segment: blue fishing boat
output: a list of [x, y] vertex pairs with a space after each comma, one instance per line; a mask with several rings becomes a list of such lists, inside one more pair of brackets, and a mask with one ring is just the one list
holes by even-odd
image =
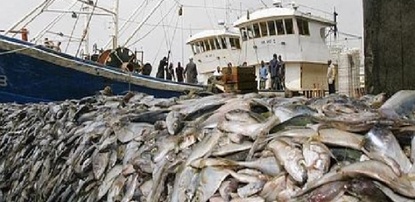
[[88, 60], [77, 58], [67, 54], [57, 52], [53, 50], [40, 45], [36, 45], [25, 41], [0, 35], [0, 102], [16, 102], [20, 103], [50, 101], [58, 101], [68, 99], [77, 99], [96, 94], [107, 86], [111, 87], [114, 94], [121, 94], [130, 91], [134, 91], [141, 92], [165, 98], [182, 95], [184, 91], [203, 90], [204, 86], [200, 85], [174, 82], [130, 72], [117, 68], [104, 65]]
[[[123, 94], [129, 91], [141, 92], [161, 98], [167, 98], [181, 95], [185, 92], [192, 91], [198, 91], [207, 89], [202, 85], [182, 83], [156, 78], [132, 70], [140, 64], [137, 60], [137, 56], [124, 46], [119, 46], [117, 42], [118, 26], [118, 0], [116, 0], [116, 11], [109, 11], [98, 6], [92, 1], [79, 1], [84, 10], [80, 12], [71, 11], [73, 19], [82, 14], [86, 14], [88, 20], [93, 15], [108, 15], [95, 11], [100, 9], [107, 12], [115, 21], [113, 40], [113, 48], [108, 49], [100, 54], [95, 54], [95, 59], [90, 55], [83, 57], [87, 54], [79, 54], [70, 55], [56, 50], [52, 47], [48, 47], [46, 43], [41, 45], [27, 41], [27, 30], [17, 31], [22, 34], [22, 39], [6, 36], [17, 28], [19, 23], [9, 30], [4, 30], [5, 34], [0, 36], [0, 102], [16, 102], [20, 103], [58, 101], [69, 99], [78, 99], [96, 94], [108, 86], [114, 94]], [[89, 31], [85, 31], [80, 43], [86, 44], [84, 51], [88, 51], [88, 35]], [[35, 9], [47, 11], [51, 0], [46, 0]], [[114, 62], [114, 58], [119, 59], [118, 64]], [[160, 6], [161, 0], [153, 10]], [[125, 50], [130, 53], [122, 55]], [[117, 50], [122, 50], [118, 55]], [[85, 30], [88, 28], [88, 22]]]

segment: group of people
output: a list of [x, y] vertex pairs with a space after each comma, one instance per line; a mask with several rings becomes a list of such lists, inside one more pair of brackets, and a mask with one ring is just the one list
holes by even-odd
[[156, 78], [164, 79], [169, 80], [180, 82], [184, 82], [185, 78], [187, 83], [191, 83], [195, 84], [198, 83], [197, 76], [198, 74], [196, 65], [193, 61], [192, 57], [189, 58], [189, 62], [184, 69], [183, 67], [182, 67], [180, 62], [178, 62], [177, 66], [174, 70], [173, 64], [172, 62], [168, 63], [168, 61], [167, 57], [164, 57], [160, 62], [158, 68], [157, 75], [156, 73]]
[[283, 60], [281, 55], [277, 56], [277, 54], [273, 54], [273, 57], [268, 66], [267, 67], [265, 61], [261, 61], [261, 66], [259, 70], [260, 80], [260, 89], [265, 89], [267, 80], [270, 80], [269, 87], [270, 90], [284, 90], [285, 86], [284, 84], [285, 80], [285, 64]]
[[61, 48], [60, 47], [61, 43], [60, 41], [55, 45], [53, 41], [52, 41], [47, 38], [45, 38], [44, 41], [44, 46], [48, 48], [52, 49], [58, 52], [61, 52]]
[[[270, 61], [268, 67], [264, 61], [261, 61], [261, 66], [259, 70], [260, 82], [260, 89], [266, 89], [266, 83], [270, 77], [269, 90], [285, 90], [285, 64], [280, 54], [278, 57], [277, 54], [273, 54], [273, 59]], [[327, 77], [328, 86], [329, 94], [335, 93], [335, 86], [336, 70], [331, 60], [328, 60]]]

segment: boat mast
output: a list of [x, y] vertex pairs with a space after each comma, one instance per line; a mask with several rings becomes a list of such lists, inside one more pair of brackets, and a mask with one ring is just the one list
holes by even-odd
[[[90, 56], [89, 55], [89, 29], [88, 22], [90, 18], [90, 15], [93, 15], [88, 13], [88, 14], [85, 15], [85, 26], [83, 35], [84, 35], [83, 39], [84, 43], [84, 55]], [[86, 12], [88, 12], [89, 8], [89, 6], [87, 3], [84, 8], [83, 6], [83, 10]]]
[[113, 40], [113, 49], [116, 49], [118, 46], [119, 27], [119, 0], [115, 0], [114, 17], [114, 34], [112, 42]]

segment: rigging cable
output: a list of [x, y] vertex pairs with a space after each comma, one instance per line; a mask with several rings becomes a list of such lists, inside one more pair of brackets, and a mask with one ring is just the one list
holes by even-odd
[[[69, 40], [65, 49], [65, 54], [68, 50], [69, 46], [72, 41], [73, 35], [74, 33], [79, 20], [79, 17], [77, 17], [74, 24], [72, 29], [71, 32]], [[83, 38], [82, 40], [82, 37], [80, 41], [82, 42]], [[80, 9], [81, 11], [82, 7], [82, 5]]]
[[[171, 51], [173, 44], [177, 29], [174, 29], [173, 35], [172, 38], [168, 52], [171, 53]], [[179, 22], [179, 18], [178, 16], [176, 23], [176, 27], [177, 27]]]
[[[87, 34], [92, 17], [94, 14], [94, 12], [98, 2], [98, 0], [96, 0], [94, 5], [92, 9], [91, 15], [90, 15], [86, 26], [80, 42], [76, 53], [75, 56], [76, 58], [78, 55], [83, 42], [84, 41]], [[87, 49], [86, 51], [88, 51]]]
[[[119, 37], [124, 34], [126, 30], [125, 27], [126, 27], [128, 23], [133, 22], [132, 19], [137, 15], [138, 11], [144, 7], [144, 4], [148, 4], [148, 1], [143, 1], [142, 4], [137, 7], [129, 17], [127, 20], [125, 20], [123, 24], [122, 24], [120, 29], [119, 30], [120, 32], [118, 37]], [[104, 47], [107, 48], [111, 43], [112, 39], [110, 39], [106, 44]]]
[[[43, 7], [48, 4], [49, 1], [52, 1], [50, 0], [46, 0], [43, 2], [30, 12], [19, 21], [6, 31], [4, 34], [5, 35], [9, 34], [10, 32], [16, 29], [16, 27], [17, 27], [24, 21], [42, 7]], [[13, 37], [17, 35], [15, 34], [14, 34]]]
[[[170, 14], [175, 7], [177, 5], [173, 5], [167, 13], [162, 18], [157, 24], [158, 25]], [[134, 42], [133, 44], [137, 43], [143, 39], [147, 36], [158, 27], [156, 26], [148, 32], [142, 37]], [[159, 49], [158, 47], [157, 53], [156, 53], [152, 62], [153, 64], [155, 63], [160, 52], [162, 47], [162, 44], [160, 44]]]
[[136, 35], [139, 30], [144, 24], [151, 16], [164, 1], [165, 0], [160, 0], [158, 4], [153, 8], [149, 15], [146, 16], [143, 21], [136, 29], [133, 33], [126, 41], [123, 46], [126, 47], [131, 44], [128, 43], [133, 39], [131, 38], [135, 37], [133, 36]]
[[173, 5], [166, 15], [162, 17], [162, 18], [157, 24], [153, 26], [153, 28], [146, 33], [141, 37], [135, 41], [130, 44], [130, 46], [132, 46], [136, 44], [145, 38], [161, 24], [162, 20], [168, 16], [171, 12], [174, 9], [175, 5]]
[[[57, 0], [50, 0], [49, 3], [43, 7], [41, 11], [27, 22], [21, 27], [25, 27], [36, 19], [39, 15], [43, 13], [45, 9], [49, 6], [48, 4], [51, 4], [55, 1]], [[15, 34], [12, 36], [14, 37], [17, 35]]]
[[[49, 30], [61, 20], [65, 15], [65, 13], [62, 13], [56, 17], [43, 29], [34, 37], [35, 41], [35, 43], [39, 42], [39, 41], [45, 34], [48, 30]], [[68, 10], [73, 8], [76, 4], [76, 2], [74, 2], [69, 8]]]

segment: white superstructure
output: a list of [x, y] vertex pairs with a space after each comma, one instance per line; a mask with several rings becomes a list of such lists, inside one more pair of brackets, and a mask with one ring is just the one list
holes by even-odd
[[[285, 85], [289, 90], [294, 91], [317, 88], [327, 89], [326, 75], [327, 65], [330, 55], [326, 40], [328, 29], [336, 24], [334, 21], [300, 11], [294, 3], [287, 7], [283, 7], [281, 3], [276, 3], [274, 7], [261, 9], [248, 14], [235, 21], [233, 25], [239, 32], [241, 50], [232, 52], [222, 51], [204, 51], [195, 50], [195, 41], [205, 41], [198, 46], [206, 46], [207, 42], [214, 43], [214, 41], [209, 41], [206, 34], [197, 39], [190, 39], [189, 41], [193, 48], [193, 52], [199, 63], [199, 69], [203, 72], [213, 72], [217, 66], [223, 66], [227, 64], [222, 58], [223, 55], [230, 61], [234, 61], [236, 66], [246, 62], [249, 67], [253, 65], [258, 68], [261, 61], [268, 63], [272, 58], [273, 54], [281, 55], [285, 63], [286, 70], [285, 77]], [[236, 37], [235, 33], [232, 37]]]
[[277, 7], [258, 10], [237, 20], [233, 25], [240, 30], [241, 38], [242, 56], [249, 65], [259, 66], [261, 61], [268, 62], [272, 59], [273, 54], [281, 55], [286, 64], [285, 83], [288, 90], [295, 91], [306, 89], [320, 88], [327, 89], [326, 74], [327, 66], [327, 62], [330, 57], [329, 50], [325, 40], [327, 32], [326, 28], [336, 25], [334, 21], [311, 15], [310, 13], [304, 13], [298, 10], [298, 7], [293, 4], [289, 7], [282, 7], [280, 3]]
[[194, 35], [188, 39], [187, 44], [192, 48], [194, 62], [196, 63], [199, 75], [198, 78], [199, 82], [207, 83], [207, 79], [211, 76], [218, 66], [223, 67], [227, 66], [229, 62], [235, 65], [239, 64], [241, 53], [240, 35], [236, 29], [229, 29], [225, 28], [221, 30], [209, 30], [203, 31]]

